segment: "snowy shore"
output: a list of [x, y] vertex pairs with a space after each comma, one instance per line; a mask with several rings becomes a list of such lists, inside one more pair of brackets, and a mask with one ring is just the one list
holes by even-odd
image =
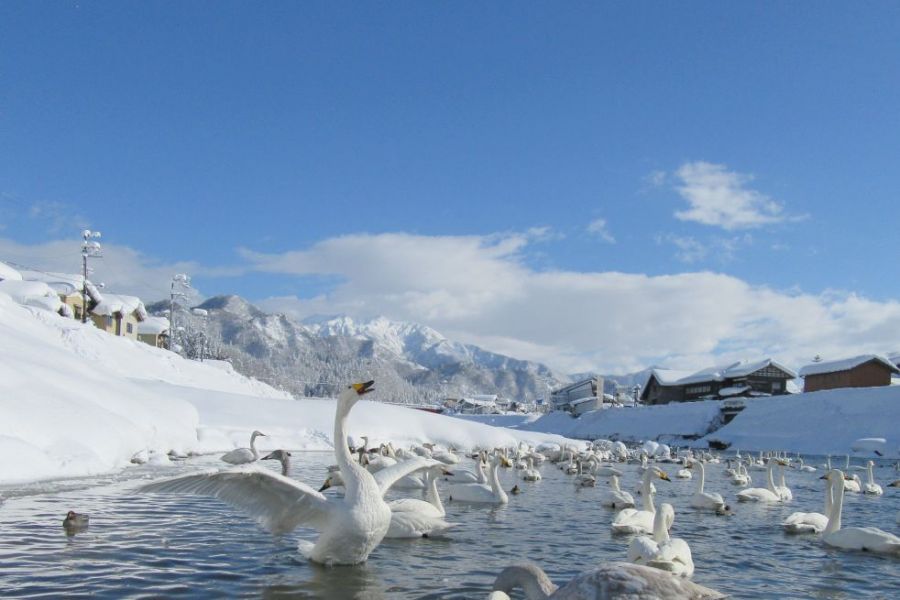
[[[0, 292], [0, 484], [99, 474], [126, 467], [137, 452], [161, 463], [168, 462], [167, 452], [221, 452], [246, 445], [254, 428], [268, 435], [258, 440], [260, 449], [286, 448], [316, 450], [332, 449], [334, 401], [326, 399], [293, 399], [289, 394], [238, 374], [226, 363], [188, 361], [168, 351], [107, 333], [41, 309], [21, 306]], [[376, 402], [361, 402], [351, 415], [349, 426], [352, 436], [368, 435], [374, 444], [387, 439], [401, 444], [431, 441], [464, 449], [480, 446], [512, 445], [523, 439], [530, 442], [563, 441], [558, 435], [498, 428]]]

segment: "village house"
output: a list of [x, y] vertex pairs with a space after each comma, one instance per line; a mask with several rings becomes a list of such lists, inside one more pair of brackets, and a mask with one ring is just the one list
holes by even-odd
[[[20, 272], [24, 280], [29, 281], [43, 282], [56, 292], [60, 300], [67, 308], [66, 315], [78, 320], [82, 320], [82, 316], [85, 309], [82, 293], [82, 288], [84, 280], [80, 274], [69, 274], [24, 270]], [[87, 280], [86, 290], [87, 310], [89, 314], [103, 299], [98, 289], [91, 281]]]
[[149, 316], [143, 321], [138, 323], [137, 332], [138, 330], [138, 340], [153, 346], [160, 348], [168, 348], [169, 332], [169, 321], [166, 317]]
[[603, 391], [604, 380], [600, 377], [586, 378], [553, 391], [550, 396], [551, 409], [567, 411], [577, 416], [595, 410], [602, 408], [604, 398]]
[[789, 393], [789, 381], [797, 377], [797, 373], [771, 359], [755, 362], [738, 362], [727, 365], [707, 368], [693, 373], [663, 369], [653, 369], [641, 394], [641, 401], [645, 404], [663, 404], [696, 400], [779, 395]]
[[817, 362], [804, 366], [800, 371], [800, 376], [804, 378], [804, 391], [808, 392], [838, 388], [871, 387], [891, 385], [892, 376], [900, 373], [900, 368], [885, 356], [869, 354], [835, 361]]
[[139, 298], [133, 296], [105, 293], [101, 302], [92, 310], [90, 315], [93, 322], [97, 327], [114, 335], [132, 338], [136, 340], [138, 335], [138, 324], [146, 320], [148, 315], [143, 303]]

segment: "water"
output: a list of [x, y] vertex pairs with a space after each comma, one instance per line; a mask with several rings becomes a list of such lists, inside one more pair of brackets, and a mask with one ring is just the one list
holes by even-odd
[[[384, 540], [364, 566], [324, 568], [305, 561], [296, 551], [297, 539], [315, 540], [316, 532], [305, 530], [274, 538], [241, 514], [215, 500], [201, 497], [133, 494], [131, 490], [150, 478], [217, 465], [215, 457], [203, 457], [169, 468], [136, 467], [114, 476], [73, 480], [0, 489], [6, 500], [0, 507], [0, 596], [7, 598], [235, 597], [361, 599], [401, 598], [484, 599], [496, 574], [506, 565], [529, 559], [539, 563], [557, 584], [598, 562], [625, 559], [629, 537], [612, 536], [609, 527], [614, 512], [598, 505], [603, 486], [576, 489], [571, 478], [549, 463], [540, 468], [545, 479], [537, 483], [518, 483], [525, 491], [502, 508], [447, 503], [448, 521], [460, 523], [448, 539]], [[900, 598], [900, 560], [863, 553], [847, 553], [825, 548], [815, 536], [788, 536], [777, 526], [783, 517], [797, 510], [822, 512], [823, 497], [821, 475], [790, 471], [787, 479], [795, 500], [783, 506], [732, 505], [737, 514], [726, 518], [692, 511], [688, 503], [696, 481], [675, 480], [673, 465], [663, 465], [673, 478], [672, 483], [657, 481], [658, 502], [671, 502], [677, 510], [672, 535], [690, 543], [696, 568], [693, 580], [740, 598]], [[886, 488], [884, 497], [845, 496], [844, 525], [872, 525], [898, 534], [895, 516], [900, 507], [900, 488]], [[334, 460], [329, 453], [295, 453], [292, 475], [314, 485], [324, 480], [325, 466]], [[724, 465], [707, 466], [707, 490], [721, 492], [730, 503], [738, 489], [723, 479]], [[60, 524], [68, 509], [92, 515], [88, 531], [69, 537]], [[637, 483], [637, 466], [626, 465], [623, 487], [631, 492]], [[884, 463], [876, 471], [876, 478], [883, 486], [899, 476]], [[503, 487], [511, 488], [515, 473], [503, 470]], [[391, 497], [416, 496], [416, 492], [392, 493]], [[758, 485], [765, 473], [751, 472]], [[823, 461], [812, 457], [806, 464], [820, 465]]]

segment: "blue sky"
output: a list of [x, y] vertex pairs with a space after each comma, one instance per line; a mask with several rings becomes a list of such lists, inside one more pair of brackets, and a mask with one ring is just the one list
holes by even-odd
[[797, 363], [812, 355], [900, 349], [888, 332], [900, 325], [896, 264], [900, 243], [891, 226], [900, 182], [900, 7], [895, 3], [729, 3], [265, 3], [106, 3], [82, 2], [0, 4], [0, 259], [50, 269], [77, 269], [77, 232], [85, 226], [103, 231], [107, 255], [95, 270], [108, 286], [152, 299], [162, 294], [171, 271], [188, 270], [203, 294], [234, 293], [301, 317], [318, 311], [422, 321], [453, 337], [567, 369], [627, 370], [653, 363], [699, 368], [712, 361], [775, 355]]

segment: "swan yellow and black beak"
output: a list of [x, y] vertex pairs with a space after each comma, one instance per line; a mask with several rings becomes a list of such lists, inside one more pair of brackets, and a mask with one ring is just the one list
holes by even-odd
[[351, 385], [357, 392], [361, 396], [369, 392], [373, 391], [374, 380], [372, 380], [362, 383], [355, 383]]
[[332, 487], [331, 477], [328, 477], [318, 491], [322, 492], [331, 487]]
[[660, 470], [658, 473], [658, 477], [663, 480], [667, 481], [671, 481], [669, 477], [665, 471]]

